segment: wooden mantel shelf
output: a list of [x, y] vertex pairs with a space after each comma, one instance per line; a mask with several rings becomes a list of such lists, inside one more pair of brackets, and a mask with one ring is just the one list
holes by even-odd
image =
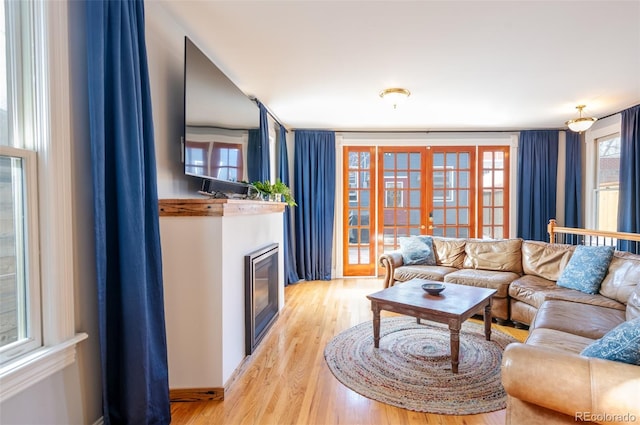
[[163, 217], [174, 216], [211, 216], [215, 217], [224, 216], [252, 215], [276, 213], [284, 212], [285, 203], [279, 202], [271, 202], [255, 200], [233, 199], [214, 199], [204, 198], [198, 199], [185, 198], [183, 199], [159, 199], [159, 216]]

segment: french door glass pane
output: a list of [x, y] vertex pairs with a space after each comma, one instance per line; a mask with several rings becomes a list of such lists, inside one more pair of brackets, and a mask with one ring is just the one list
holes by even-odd
[[434, 225], [443, 225], [444, 223], [444, 210], [440, 209], [436, 209], [438, 210], [434, 210], [432, 214], [433, 222]]
[[409, 168], [408, 165], [408, 154], [406, 153], [398, 153], [397, 156], [397, 163], [396, 168], [405, 170]]
[[412, 170], [421, 170], [422, 167], [421, 162], [421, 154], [417, 153], [411, 153], [410, 156], [410, 167], [408, 167]]
[[497, 225], [502, 225], [503, 223], [503, 209], [501, 208], [497, 208], [499, 209], [495, 209], [494, 220], [494, 224]]
[[460, 209], [459, 212], [459, 217], [458, 221], [460, 225], [466, 225], [470, 224], [469, 221], [469, 210], [467, 209]]
[[460, 190], [458, 191], [459, 201], [459, 205], [463, 207], [468, 206], [470, 206], [469, 201], [469, 190]]
[[500, 207], [504, 206], [504, 191], [500, 189], [495, 189], [497, 190], [494, 190], [493, 204], [498, 207], [499, 206]]
[[409, 197], [410, 201], [409, 202], [409, 206], [413, 208], [418, 208], [420, 207], [421, 199], [421, 195], [420, 191], [416, 190], [411, 190], [409, 193]]
[[491, 208], [486, 207], [484, 208], [483, 209], [483, 224], [485, 225], [489, 225], [493, 223], [493, 219], [492, 215], [493, 209]]
[[470, 167], [470, 155], [467, 153], [460, 153], [459, 155], [459, 159], [460, 165], [459, 163], [459, 168], [464, 169], [469, 169]]

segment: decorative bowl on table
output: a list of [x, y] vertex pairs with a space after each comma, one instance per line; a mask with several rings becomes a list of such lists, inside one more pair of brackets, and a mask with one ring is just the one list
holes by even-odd
[[438, 295], [445, 289], [445, 285], [441, 283], [424, 283], [426, 284], [422, 284], [422, 289], [425, 290], [428, 294], [433, 295]]

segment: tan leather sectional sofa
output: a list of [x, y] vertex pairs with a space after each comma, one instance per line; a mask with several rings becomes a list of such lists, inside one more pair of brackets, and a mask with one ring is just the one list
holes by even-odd
[[640, 366], [579, 355], [583, 349], [623, 322], [640, 317], [640, 256], [616, 251], [598, 293], [593, 295], [557, 286], [556, 282], [575, 250], [575, 246], [522, 240], [487, 241], [437, 238], [433, 237], [437, 266], [403, 266], [401, 254], [396, 252], [382, 255], [379, 262], [386, 268], [385, 285], [397, 284], [415, 277], [498, 289], [492, 311], [495, 317], [531, 326], [526, 343], [511, 343], [503, 354], [502, 381], [508, 396], [506, 420], [508, 425], [583, 423], [640, 423]]
[[426, 279], [497, 289], [492, 308], [492, 315], [500, 321], [512, 321], [517, 324], [530, 325], [537, 311], [545, 300], [551, 298], [603, 306], [624, 311], [630, 293], [640, 279], [640, 256], [616, 251], [599, 294], [592, 295], [557, 286], [556, 281], [569, 261], [575, 249], [573, 245], [556, 244], [518, 239], [492, 240], [460, 239], [433, 237], [436, 265], [404, 265], [401, 253], [397, 251], [383, 254], [379, 260], [385, 271], [384, 283], [386, 287], [418, 277]]

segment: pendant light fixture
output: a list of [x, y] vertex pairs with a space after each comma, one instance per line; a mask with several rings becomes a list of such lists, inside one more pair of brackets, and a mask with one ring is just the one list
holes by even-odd
[[583, 117], [582, 114], [583, 110], [587, 105], [579, 105], [575, 108], [579, 110], [579, 117], [568, 121], [566, 123], [570, 130], [581, 133], [589, 129], [598, 118], [592, 117]]
[[392, 104], [393, 108], [396, 109], [398, 104], [406, 100], [410, 95], [410, 91], [406, 89], [402, 88], [388, 88], [379, 93], [380, 97], [386, 101]]

